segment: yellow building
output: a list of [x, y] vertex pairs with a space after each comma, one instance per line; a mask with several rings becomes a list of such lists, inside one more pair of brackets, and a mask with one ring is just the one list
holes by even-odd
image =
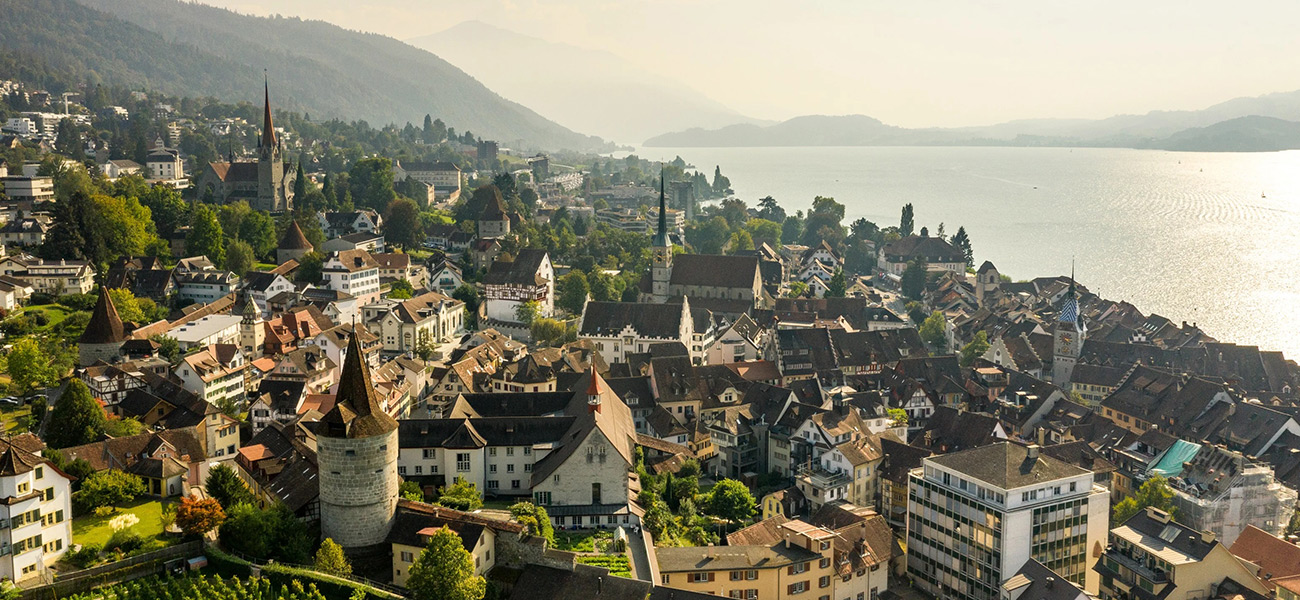
[[1268, 590], [1245, 563], [1238, 559], [1210, 532], [1200, 532], [1171, 520], [1169, 513], [1150, 507], [1110, 530], [1110, 546], [1094, 567], [1102, 576], [1099, 596], [1104, 600], [1118, 600], [1132, 598], [1213, 598], [1221, 589], [1234, 587], [1247, 589], [1267, 596]]
[[392, 580], [395, 585], [405, 587], [411, 568], [434, 534], [441, 528], [449, 528], [460, 537], [464, 548], [472, 555], [475, 575], [484, 576], [495, 566], [497, 558], [494, 552], [498, 533], [519, 533], [524, 529], [516, 523], [507, 521], [494, 521], [448, 508], [401, 500], [388, 539], [392, 548]]
[[661, 585], [668, 587], [724, 597], [748, 599], [765, 599], [808, 598], [829, 600], [834, 593], [833, 585], [837, 579], [833, 561], [835, 533], [800, 521], [791, 521], [780, 525], [781, 542], [770, 546], [747, 546], [669, 547], [657, 549]]

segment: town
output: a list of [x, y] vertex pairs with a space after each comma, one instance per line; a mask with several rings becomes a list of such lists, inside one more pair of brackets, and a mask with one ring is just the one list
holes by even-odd
[[18, 81], [2, 82], [0, 301], [3, 341], [0, 568], [8, 598], [64, 597], [108, 584], [152, 598], [179, 575], [230, 591], [253, 581], [322, 598], [742, 599], [1295, 599], [1299, 594], [1300, 366], [1276, 352], [1216, 341], [1210, 332], [1095, 295], [1064, 265], [1042, 265], [1061, 274], [1016, 282], [976, 255], [966, 229], [916, 223], [909, 203], [896, 226], [845, 220], [845, 205], [818, 195], [807, 210], [791, 211], [769, 196], [748, 206], [717, 167], [711, 175], [686, 163], [567, 153], [519, 152], [437, 121], [380, 129], [277, 111], [270, 77], [257, 107], [102, 86], [57, 96]]

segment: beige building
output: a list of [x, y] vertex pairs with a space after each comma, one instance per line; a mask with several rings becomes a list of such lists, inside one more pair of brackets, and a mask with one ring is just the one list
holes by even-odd
[[660, 576], [659, 584], [668, 587], [731, 598], [756, 599], [818, 598], [829, 600], [834, 597], [834, 582], [838, 579], [834, 563], [835, 532], [797, 520], [780, 524], [775, 533], [780, 539], [775, 544], [695, 547], [664, 547], [656, 550]]
[[368, 329], [378, 334], [383, 343], [383, 351], [390, 354], [418, 353], [423, 346], [449, 341], [463, 331], [465, 307], [463, 302], [436, 292], [429, 292], [419, 296], [401, 301], [383, 300], [365, 307], [363, 311]]
[[1200, 532], [1172, 520], [1169, 513], [1149, 507], [1110, 531], [1110, 544], [1095, 568], [1101, 575], [1100, 599], [1117, 600], [1131, 598], [1212, 598], [1231, 583], [1259, 594], [1268, 595], [1268, 590], [1245, 563], [1237, 558], [1211, 532]]

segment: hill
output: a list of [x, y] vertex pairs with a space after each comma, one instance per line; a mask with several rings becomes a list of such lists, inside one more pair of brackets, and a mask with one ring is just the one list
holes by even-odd
[[19, 70], [39, 67], [47, 76], [148, 88], [174, 95], [211, 96], [227, 101], [259, 102], [264, 68], [271, 76], [273, 99], [279, 108], [309, 112], [313, 118], [363, 119], [375, 124], [421, 122], [428, 113], [459, 129], [511, 145], [558, 149], [590, 149], [603, 145], [598, 139], [575, 133], [518, 104], [505, 99], [439, 57], [384, 36], [349, 31], [323, 22], [278, 17], [260, 18], [179, 0], [15, 0], [0, 4], [0, 64]]
[[628, 143], [638, 143], [650, 136], [664, 131], [695, 127], [712, 128], [739, 123], [757, 123], [679, 82], [653, 74], [611, 53], [551, 42], [477, 21], [467, 21], [440, 32], [406, 40], [410, 44], [441, 56], [503, 95], [526, 105], [567, 127]]
[[1247, 116], [1221, 122], [1205, 127], [1183, 130], [1156, 144], [1159, 148], [1183, 151], [1276, 151], [1300, 148], [1300, 122], [1289, 121], [1267, 116]]

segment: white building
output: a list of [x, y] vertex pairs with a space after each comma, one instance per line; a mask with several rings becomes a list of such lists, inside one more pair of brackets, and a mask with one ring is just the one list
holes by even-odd
[[763, 331], [747, 314], [743, 314], [724, 329], [704, 348], [705, 358], [705, 364], [721, 364], [759, 360], [762, 355], [762, 339]]
[[928, 271], [950, 271], [965, 274], [966, 262], [964, 254], [945, 240], [935, 237], [913, 235], [889, 242], [880, 248], [878, 256], [878, 270], [889, 274], [901, 276], [910, 261], [919, 260], [926, 262]]
[[517, 322], [517, 310], [520, 305], [529, 301], [537, 302], [541, 318], [553, 315], [555, 277], [553, 265], [546, 250], [527, 249], [520, 251], [513, 261], [497, 260], [483, 279], [486, 311], [488, 319], [509, 323]]
[[584, 306], [578, 333], [579, 339], [592, 341], [596, 350], [607, 364], [627, 363], [630, 355], [647, 352], [651, 344], [667, 342], [679, 342], [689, 349], [694, 335], [694, 321], [689, 301], [684, 298], [681, 304], [663, 304], [643, 302], [633, 303], [588, 301]]
[[380, 294], [379, 267], [367, 251], [361, 250], [345, 250], [330, 254], [324, 262], [322, 269], [322, 287], [349, 294], [358, 299], [358, 306], [365, 306], [379, 300]]
[[237, 345], [212, 345], [184, 356], [173, 372], [181, 381], [184, 388], [194, 393], [213, 405], [221, 406], [220, 401], [225, 400], [238, 406], [245, 398], [245, 372], [248, 366], [244, 355]]
[[182, 351], [187, 351], [194, 348], [216, 344], [228, 344], [237, 345], [241, 339], [240, 325], [243, 319], [240, 315], [224, 314], [214, 314], [205, 316], [169, 331], [167, 335], [177, 340]]
[[46, 570], [61, 558], [71, 546], [71, 479], [38, 454], [21, 449], [19, 445], [40, 452], [44, 445], [32, 435], [26, 434], [3, 444], [4, 451], [0, 458], [0, 525], [0, 577], [18, 582], [49, 574]]
[[419, 352], [421, 348], [448, 341], [463, 332], [464, 303], [437, 292], [429, 292], [404, 301], [384, 300], [367, 306], [363, 311], [367, 328], [380, 336], [385, 353], [398, 354]]
[[967, 600], [996, 600], [1001, 598], [1001, 585], [1033, 557], [1062, 577], [1095, 595], [1100, 586], [1100, 575], [1092, 570], [1096, 554], [1106, 544], [1109, 522], [1109, 491], [1093, 484], [1093, 472], [1040, 454], [1039, 447], [1000, 442], [977, 448], [928, 458], [909, 475], [909, 493], [907, 543], [907, 571], [916, 586], [932, 595]]
[[94, 268], [85, 260], [50, 260], [38, 259], [25, 254], [7, 256], [0, 260], [0, 274], [12, 277], [28, 283], [34, 292], [55, 295], [87, 293], [94, 289]]

